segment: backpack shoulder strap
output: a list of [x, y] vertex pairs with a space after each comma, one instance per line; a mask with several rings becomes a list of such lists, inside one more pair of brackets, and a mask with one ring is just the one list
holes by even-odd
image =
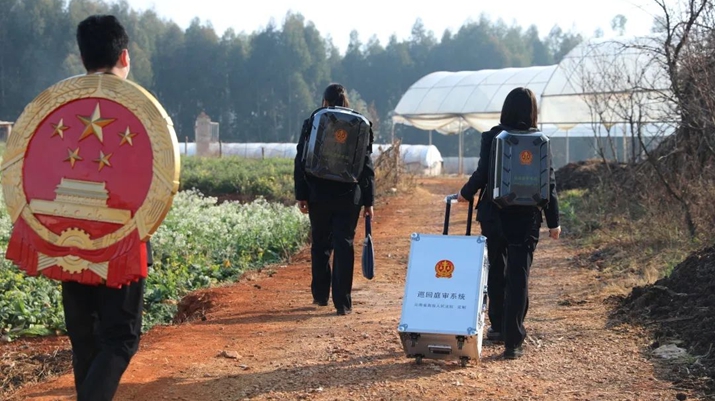
[[308, 137], [310, 129], [312, 118], [309, 118], [304, 120], [303, 124], [301, 129], [300, 140], [304, 140]]

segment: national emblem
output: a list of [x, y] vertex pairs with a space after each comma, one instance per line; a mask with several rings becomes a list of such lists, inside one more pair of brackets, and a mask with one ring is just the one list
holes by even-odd
[[93, 74], [69, 78], [50, 87], [29, 104], [18, 120], [8, 141], [1, 170], [3, 175], [2, 187], [9, 213], [14, 225], [6, 254], [7, 258], [31, 275], [43, 274], [53, 279], [118, 287], [146, 276], [146, 249], [144, 244], [157, 229], [168, 212], [178, 188], [179, 170], [179, 148], [171, 119], [155, 98], [138, 85], [109, 74]]
[[439, 278], [452, 278], [455, 268], [454, 263], [448, 260], [441, 260], [435, 265], [436, 277]]
[[521, 164], [525, 165], [529, 165], [532, 163], [533, 159], [533, 155], [530, 151], [526, 150], [523, 150], [520, 154], [520, 160]]
[[346, 142], [348, 135], [347, 131], [346, 131], [343, 129], [338, 129], [335, 133], [335, 138], [338, 143], [343, 144]]

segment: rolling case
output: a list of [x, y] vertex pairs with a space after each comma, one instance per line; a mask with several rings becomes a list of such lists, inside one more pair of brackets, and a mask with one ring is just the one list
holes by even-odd
[[466, 366], [470, 359], [479, 359], [481, 355], [487, 297], [488, 264], [486, 242], [486, 236], [471, 236], [473, 202], [469, 204], [466, 235], [448, 235], [451, 204], [457, 200], [457, 194], [445, 197], [446, 207], [443, 235], [412, 233], [411, 243], [401, 316], [398, 331], [406, 357], [415, 358], [418, 365], [424, 358], [435, 359], [459, 359], [462, 366]]

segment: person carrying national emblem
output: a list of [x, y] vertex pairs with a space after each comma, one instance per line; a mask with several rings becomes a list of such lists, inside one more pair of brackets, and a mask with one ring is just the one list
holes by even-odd
[[93, 15], [79, 23], [77, 30], [77, 42], [87, 74], [60, 81], [39, 95], [25, 108], [8, 140], [2, 166], [2, 186], [13, 229], [5, 257], [31, 276], [43, 275], [62, 282], [62, 298], [67, 332], [72, 345], [74, 378], [78, 401], [113, 400], [122, 376], [138, 348], [141, 334], [144, 286], [151, 260], [149, 240], [168, 212], [179, 185], [179, 148], [171, 120], [156, 99], [141, 87], [127, 80], [130, 68], [127, 33], [116, 17], [108, 15]]

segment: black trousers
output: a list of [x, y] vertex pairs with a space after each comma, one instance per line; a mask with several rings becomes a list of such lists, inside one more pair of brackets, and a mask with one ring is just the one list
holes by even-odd
[[528, 310], [529, 301], [528, 296], [528, 280], [534, 252], [538, 242], [541, 222], [539, 211], [536, 209], [516, 212], [500, 211], [494, 220], [481, 222], [482, 233], [487, 239], [488, 258], [490, 265], [488, 279], [489, 317], [493, 328], [503, 334], [506, 348], [520, 347], [526, 338], [526, 331], [523, 323]]
[[93, 286], [72, 282], [62, 282], [63, 304], [67, 331], [72, 345], [73, 355], [73, 368], [78, 401], [97, 401], [112, 400], [117, 390], [121, 378], [131, 359], [138, 349], [141, 333], [145, 279], [136, 282], [118, 289], [101, 286]]
[[[309, 216], [311, 224], [312, 242], [311, 248], [312, 268], [312, 278], [311, 289], [314, 300], [321, 302], [328, 302], [332, 283], [332, 297], [335, 308], [339, 310], [343, 309], [347, 310], [352, 308], [351, 294], [354, 266], [354, 238], [361, 207], [348, 202], [310, 202], [309, 207]], [[331, 273], [330, 256], [334, 251], [333, 268]]]

